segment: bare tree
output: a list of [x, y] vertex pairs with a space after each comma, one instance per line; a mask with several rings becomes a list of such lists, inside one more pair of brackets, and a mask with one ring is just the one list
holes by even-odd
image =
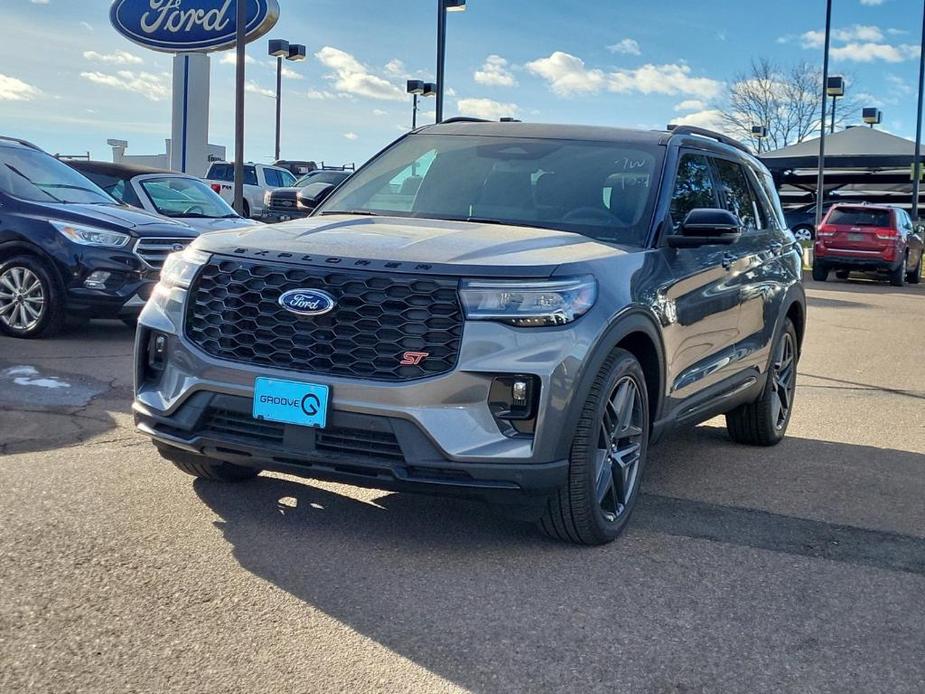
[[[817, 134], [820, 126], [822, 79], [821, 71], [814, 65], [804, 61], [785, 69], [766, 58], [752, 60], [749, 71], [737, 75], [728, 89], [725, 103], [721, 108], [725, 129], [742, 141], [750, 142], [754, 150], [758, 148], [759, 140], [752, 135], [752, 126], [763, 125], [767, 128], [767, 138], [761, 146], [763, 150], [775, 149], [799, 142]], [[859, 108], [849, 95], [839, 99], [835, 125], [839, 125], [857, 116]]]

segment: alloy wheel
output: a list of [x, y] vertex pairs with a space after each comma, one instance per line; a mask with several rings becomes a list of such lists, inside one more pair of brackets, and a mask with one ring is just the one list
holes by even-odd
[[813, 241], [813, 236], [811, 230], [805, 227], [801, 227], [793, 231], [793, 235], [797, 240], [802, 242], [807, 241]]
[[772, 367], [771, 375], [773, 392], [772, 397], [772, 417], [776, 428], [779, 432], [787, 423], [792, 405], [795, 388], [796, 376], [796, 351], [792, 335], [788, 332], [783, 335], [778, 347]]
[[44, 314], [46, 301], [44, 289], [40, 278], [28, 268], [20, 266], [14, 266], [7, 269], [0, 277], [0, 321], [12, 329], [23, 331], [29, 331], [36, 326]]
[[606, 520], [612, 522], [623, 515], [638, 485], [641, 459], [643, 447], [644, 420], [643, 401], [635, 380], [629, 376], [625, 376], [616, 383], [606, 402], [600, 425], [597, 446], [594, 451], [595, 469], [595, 491], [596, 499]]

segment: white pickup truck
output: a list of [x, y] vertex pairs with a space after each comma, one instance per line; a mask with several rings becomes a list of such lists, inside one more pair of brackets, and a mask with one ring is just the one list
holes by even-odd
[[[266, 192], [284, 187], [291, 187], [296, 180], [294, 175], [287, 170], [282, 168], [263, 164], [247, 163], [244, 167], [244, 216], [259, 220], [265, 215], [264, 200]], [[204, 178], [212, 189], [233, 206], [234, 164], [227, 162], [213, 162]]]

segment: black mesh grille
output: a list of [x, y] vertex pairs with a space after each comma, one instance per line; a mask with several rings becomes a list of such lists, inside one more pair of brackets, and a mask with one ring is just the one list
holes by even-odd
[[[452, 278], [361, 272], [276, 264], [229, 258], [214, 258], [200, 271], [191, 288], [186, 323], [187, 337], [213, 357], [304, 372], [394, 381], [415, 379], [449, 371], [456, 365], [462, 334], [463, 318], [457, 292], [457, 280]], [[323, 289], [337, 301], [334, 310], [322, 316], [304, 317], [291, 313], [277, 303], [282, 293], [299, 288]], [[418, 365], [399, 365], [406, 351], [427, 353]]]

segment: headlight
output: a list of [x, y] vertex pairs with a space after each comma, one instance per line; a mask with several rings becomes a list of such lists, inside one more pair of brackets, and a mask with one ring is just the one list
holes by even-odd
[[198, 269], [208, 262], [210, 254], [196, 250], [188, 249], [183, 251], [170, 254], [166, 259], [161, 271], [160, 282], [166, 287], [173, 287], [188, 288]]
[[586, 276], [571, 279], [551, 281], [464, 281], [460, 292], [467, 319], [497, 321], [520, 327], [536, 327], [562, 325], [573, 321], [588, 311], [596, 300], [597, 284], [593, 277]]
[[71, 241], [83, 245], [101, 247], [120, 248], [126, 246], [130, 240], [130, 236], [124, 233], [106, 230], [88, 226], [50, 220], [51, 225]]
[[271, 203], [271, 198], [272, 194], [271, 191], [266, 191], [264, 195], [264, 202], [265, 206], [269, 206]]

